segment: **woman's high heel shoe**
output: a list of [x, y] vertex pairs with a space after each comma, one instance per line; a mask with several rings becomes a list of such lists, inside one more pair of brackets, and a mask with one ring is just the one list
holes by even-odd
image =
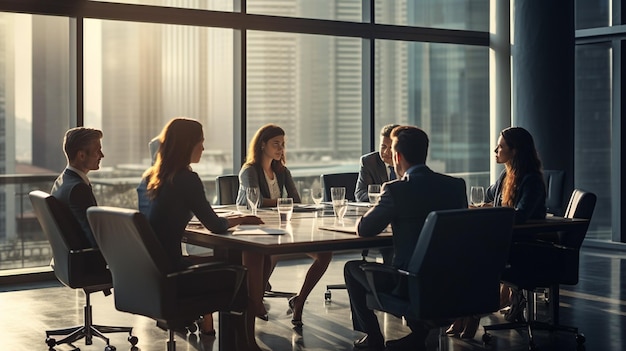
[[464, 320], [464, 326], [463, 333], [461, 333], [460, 337], [464, 339], [470, 339], [474, 338], [475, 335], [479, 326], [480, 319], [481, 318], [473, 316], [469, 316], [471, 317], [466, 317]]
[[[298, 295], [294, 295], [288, 300], [288, 304], [290, 309], [289, 313], [291, 313], [293, 314], [295, 310], [295, 305]], [[301, 318], [297, 319], [293, 318], [291, 321], [292, 325], [297, 328], [301, 328], [303, 325]]]
[[457, 318], [450, 326], [445, 332], [448, 335], [457, 335], [461, 333], [463, 329], [464, 323], [464, 318]]

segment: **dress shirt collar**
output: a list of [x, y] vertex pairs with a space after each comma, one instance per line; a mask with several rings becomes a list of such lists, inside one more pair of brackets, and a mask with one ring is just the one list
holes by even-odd
[[410, 167], [406, 170], [402, 178], [404, 180], [408, 181], [410, 178], [410, 173], [412, 173], [419, 169], [423, 168], [427, 168], [425, 164], [418, 164]]
[[89, 179], [87, 175], [83, 172], [69, 165], [65, 168], [74, 172], [80, 176], [86, 184], [90, 185], [91, 184]]

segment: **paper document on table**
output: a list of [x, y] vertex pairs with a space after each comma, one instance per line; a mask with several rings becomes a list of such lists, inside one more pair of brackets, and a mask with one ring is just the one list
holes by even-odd
[[277, 228], [263, 227], [255, 225], [240, 225], [233, 229], [236, 229], [232, 233], [232, 235], [282, 235], [287, 233], [285, 230]]

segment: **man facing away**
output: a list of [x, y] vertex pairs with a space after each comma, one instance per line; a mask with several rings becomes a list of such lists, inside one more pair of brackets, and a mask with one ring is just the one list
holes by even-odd
[[356, 201], [365, 202], [369, 202], [368, 193], [368, 185], [375, 184], [381, 185], [390, 180], [396, 179], [395, 171], [393, 168], [390, 132], [399, 125], [393, 124], [383, 126], [380, 132], [380, 144], [378, 153], [375, 151], [364, 155], [360, 157], [360, 167], [359, 174], [355, 190], [355, 197]]
[[86, 209], [97, 204], [87, 173], [92, 170], [98, 170], [100, 161], [104, 156], [102, 152], [101, 139], [103, 135], [102, 131], [92, 128], [78, 127], [67, 130], [64, 138], [63, 147], [68, 163], [65, 169], [56, 180], [51, 191], [51, 195], [68, 206], [70, 210], [80, 225], [88, 241], [94, 247], [98, 247], [86, 217]]
[[[385, 183], [382, 188], [380, 201], [357, 222], [357, 234], [364, 237], [377, 235], [391, 223], [393, 234], [393, 244], [394, 252], [392, 266], [401, 269], [406, 269], [415, 247], [426, 217], [431, 211], [463, 208], [467, 208], [467, 200], [465, 180], [434, 172], [425, 165], [429, 143], [427, 134], [415, 126], [398, 126], [391, 131], [392, 149], [392, 160], [399, 179]], [[376, 315], [366, 304], [366, 295], [369, 289], [364, 273], [360, 268], [362, 260], [348, 261], [343, 269], [351, 306], [353, 326], [355, 330], [367, 333], [364, 337], [354, 342], [354, 350], [385, 350], [385, 344]], [[413, 320], [406, 320], [412, 333], [400, 339], [387, 341], [386, 350], [425, 350], [425, 341], [429, 330], [423, 323]], [[394, 292], [405, 293], [396, 282], [390, 282], [389, 286], [384, 288]]]

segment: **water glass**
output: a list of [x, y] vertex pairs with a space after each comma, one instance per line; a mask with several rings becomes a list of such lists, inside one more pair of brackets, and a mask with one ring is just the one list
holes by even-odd
[[341, 199], [337, 200], [332, 201], [334, 213], [339, 222], [343, 222], [343, 219], [347, 211], [347, 200], [345, 199]]
[[252, 215], [257, 215], [257, 208], [259, 204], [261, 195], [260, 194], [260, 189], [257, 187], [251, 187], [246, 189], [246, 196], [251, 212]]
[[369, 202], [373, 204], [377, 204], [380, 198], [381, 194], [381, 185], [377, 184], [372, 184], [368, 185], [368, 194]]
[[311, 197], [316, 206], [317, 205], [321, 205], [320, 204], [323, 198], [323, 189], [320, 187], [314, 187], [310, 189], [310, 190]]
[[280, 222], [281, 224], [285, 224], [291, 221], [291, 219], [293, 212], [293, 198], [278, 198], [277, 201], [277, 208], [279, 215]]
[[346, 189], [345, 187], [331, 187], [331, 199], [333, 202], [337, 200], [341, 200], [345, 199]]
[[481, 207], [484, 203], [484, 188], [481, 186], [473, 186], [471, 187], [470, 198], [471, 204], [476, 207]]

